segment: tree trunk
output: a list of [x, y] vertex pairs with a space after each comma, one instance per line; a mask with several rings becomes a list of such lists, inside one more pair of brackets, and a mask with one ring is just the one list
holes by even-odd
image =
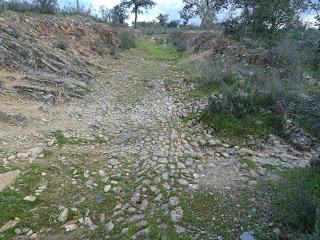
[[79, 0], [76, 0], [77, 13], [80, 13], [80, 5]]
[[138, 9], [136, 6], [134, 9], [135, 18], [134, 27], [135, 30], [137, 27], [137, 23], [138, 13]]
[[5, 0], [0, 0], [1, 6], [0, 7], [0, 11], [4, 11], [5, 9]]

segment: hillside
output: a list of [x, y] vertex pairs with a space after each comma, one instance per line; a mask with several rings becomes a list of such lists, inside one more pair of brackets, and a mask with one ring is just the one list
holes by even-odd
[[79, 97], [84, 94], [89, 82], [94, 78], [94, 68], [98, 68], [92, 60], [104, 48], [116, 47], [119, 42], [119, 34], [106, 25], [97, 23], [91, 20], [79, 17], [69, 18], [33, 15], [15, 15], [13, 14], [5, 17], [0, 17], [1, 35], [0, 63], [2, 80], [2, 84], [8, 92], [14, 89], [19, 93], [28, 95], [40, 101], [45, 100], [49, 95], [52, 96], [51, 101], [55, 101], [55, 98], [73, 96]]

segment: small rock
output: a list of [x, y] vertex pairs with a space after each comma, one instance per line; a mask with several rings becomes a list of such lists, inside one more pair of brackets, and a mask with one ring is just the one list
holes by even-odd
[[119, 163], [120, 162], [116, 159], [110, 159], [109, 162], [110, 165], [113, 166], [117, 166]]
[[111, 185], [106, 185], [104, 188], [104, 190], [106, 193], [110, 191], [111, 189]]
[[18, 218], [16, 218], [13, 220], [8, 221], [5, 225], [0, 228], [0, 233], [2, 233], [7, 230], [15, 227], [20, 221], [20, 219]]
[[179, 234], [182, 234], [186, 232], [186, 229], [184, 227], [177, 225], [175, 225], [176, 232]]
[[105, 176], [106, 178], [106, 174], [105, 171], [101, 170], [98, 171], [100, 172], [98, 172], [100, 177], [104, 178]]
[[34, 233], [29, 237], [32, 239], [38, 239], [38, 237], [36, 233]]
[[311, 159], [310, 164], [312, 167], [316, 167], [320, 168], [320, 153], [318, 153], [314, 155]]
[[100, 195], [96, 195], [95, 200], [96, 198], [96, 202], [100, 203], [104, 201], [105, 197], [103, 195], [99, 194]]
[[143, 237], [146, 237], [149, 233], [149, 229], [147, 228], [142, 230], [141, 230], [134, 235], [136, 237], [141, 237], [139, 238]]
[[183, 211], [181, 207], [180, 207], [172, 211], [171, 212], [171, 218], [173, 222], [177, 222], [181, 221], [181, 220], [183, 216]]
[[106, 218], [106, 214], [105, 213], [101, 213], [100, 218], [100, 223], [105, 223]]
[[146, 227], [148, 225], [148, 221], [144, 220], [142, 220], [136, 224], [137, 227], [141, 229], [142, 228]]
[[168, 172], [164, 172], [162, 175], [162, 178], [164, 181], [168, 181], [169, 179], [169, 173]]
[[179, 198], [177, 197], [170, 197], [169, 199], [169, 203], [173, 206], [174, 206], [178, 205], [179, 201]]
[[148, 205], [148, 201], [145, 199], [141, 202], [140, 209], [141, 211], [145, 211], [147, 209]]
[[123, 228], [121, 232], [121, 234], [127, 234], [129, 232], [129, 228]]
[[189, 184], [187, 180], [183, 179], [178, 179], [178, 183], [181, 185], [185, 186]]
[[130, 222], [134, 222], [144, 219], [144, 215], [142, 214], [138, 215], [134, 215], [128, 218], [129, 223]]
[[77, 225], [73, 223], [65, 225], [64, 226], [65, 230], [68, 232], [69, 232], [73, 231], [77, 229]]
[[67, 221], [68, 215], [69, 210], [66, 208], [64, 208], [61, 212], [58, 219], [59, 222], [63, 222]]
[[37, 199], [36, 198], [35, 196], [25, 196], [27, 197], [23, 198], [23, 200], [33, 202]]
[[244, 232], [240, 237], [240, 240], [255, 240], [255, 239], [252, 235], [252, 234], [248, 232]]
[[11, 171], [0, 174], [0, 192], [1, 192], [6, 188], [14, 183], [18, 177], [20, 173], [19, 169], [14, 171]]
[[239, 155], [242, 156], [248, 156], [253, 154], [253, 152], [249, 149], [245, 148], [241, 148], [238, 152]]
[[111, 233], [114, 227], [114, 225], [111, 221], [107, 223], [106, 226], [106, 231], [107, 233]]

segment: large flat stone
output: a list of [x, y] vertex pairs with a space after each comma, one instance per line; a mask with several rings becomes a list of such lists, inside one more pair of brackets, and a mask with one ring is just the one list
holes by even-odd
[[0, 192], [1, 192], [6, 188], [15, 182], [17, 178], [20, 173], [20, 171], [18, 170], [13, 170], [15, 171], [11, 171], [1, 174], [0, 175]]

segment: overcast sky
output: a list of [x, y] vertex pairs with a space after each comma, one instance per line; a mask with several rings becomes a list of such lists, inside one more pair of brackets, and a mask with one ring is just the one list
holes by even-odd
[[[182, 0], [155, 0], [156, 4], [154, 8], [149, 10], [142, 15], [138, 15], [138, 21], [151, 21], [155, 19], [161, 13], [165, 14], [169, 14], [169, 20], [175, 20], [179, 19], [179, 11], [183, 8], [183, 4]], [[80, 0], [81, 5], [85, 7], [89, 7], [91, 3], [92, 8], [97, 10], [103, 5], [110, 9], [121, 2], [121, 0]], [[310, 12], [304, 14], [303, 17], [304, 21], [313, 22], [315, 21], [314, 17], [315, 13]], [[67, 6], [74, 6], [76, 0], [70, 1], [72, 0], [59, 0], [60, 7]], [[133, 15], [131, 14], [128, 22], [129, 24], [133, 22]], [[224, 13], [219, 15], [219, 19], [222, 19], [227, 15]], [[196, 24], [199, 22], [197, 19], [194, 19], [190, 22]], [[314, 0], [317, 1], [319, 0]]]

